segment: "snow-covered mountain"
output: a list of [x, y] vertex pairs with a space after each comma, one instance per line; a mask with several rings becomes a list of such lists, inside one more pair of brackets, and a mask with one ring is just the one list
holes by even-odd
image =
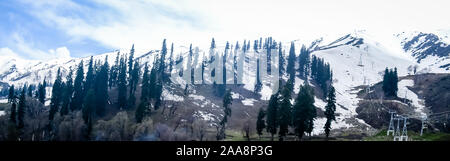
[[405, 52], [412, 55], [416, 60], [419, 63], [435, 69], [441, 68], [445, 70], [450, 70], [450, 66], [449, 55], [450, 51], [449, 40], [448, 36], [445, 33], [441, 36], [432, 33], [413, 32], [409, 33], [402, 33], [397, 35], [400, 40], [401, 40], [401, 44]]
[[[356, 127], [371, 127], [362, 120], [356, 118], [358, 103], [362, 100], [358, 97], [359, 87], [365, 85], [372, 85], [382, 81], [383, 73], [386, 68], [397, 68], [399, 77], [415, 74], [412, 68], [416, 68], [417, 73], [450, 73], [450, 49], [447, 37], [429, 33], [413, 32], [393, 35], [392, 40], [398, 40], [398, 44], [386, 43], [371, 36], [365, 32], [357, 32], [344, 35], [339, 38], [333, 38], [334, 41], [324, 42], [322, 38], [312, 42], [295, 42], [297, 56], [301, 45], [307, 46], [313, 55], [322, 58], [329, 63], [333, 71], [333, 84], [336, 88], [337, 102], [337, 124], [333, 125], [333, 129]], [[61, 68], [64, 79], [70, 68], [75, 69], [80, 62], [84, 60], [86, 69], [90, 57], [78, 58], [65, 58], [46, 61], [26, 60], [14, 57], [3, 56], [0, 60], [0, 83], [19, 86], [26, 84], [35, 84], [42, 82], [44, 78], [50, 83], [54, 81], [57, 69]], [[244, 66], [244, 74], [243, 79], [246, 85], [239, 87], [242, 89], [233, 91], [233, 96], [243, 107], [252, 107], [257, 102], [267, 102], [272, 92], [270, 88], [264, 80], [261, 91], [257, 97], [248, 95], [248, 91], [253, 91], [256, 73], [255, 62], [250, 61]], [[187, 102], [202, 106], [216, 108], [220, 107], [208, 96], [201, 94], [200, 89], [196, 89], [187, 97], [183, 97], [168, 88], [163, 91], [163, 96], [167, 100], [178, 102]], [[412, 86], [411, 81], [406, 80], [399, 83], [399, 97], [405, 97], [412, 101], [418, 115], [425, 115], [423, 100], [419, 99], [415, 93], [406, 87]], [[159, 50], [145, 51], [136, 50], [135, 57], [137, 61], [152, 63]], [[114, 64], [117, 51], [92, 56], [95, 61], [107, 59], [109, 64]], [[213, 119], [215, 114], [209, 108], [196, 112], [198, 116], [208, 120]], [[195, 64], [198, 69], [203, 59], [209, 57], [207, 49], [197, 49], [201, 54]], [[174, 59], [181, 55], [186, 57], [188, 49], [184, 47], [176, 47], [174, 53]], [[325, 102], [316, 97], [316, 106], [324, 111]], [[299, 85], [305, 81], [296, 77], [294, 91], [298, 92]], [[325, 122], [325, 118], [319, 118], [315, 121], [317, 127], [321, 127]], [[256, 52], [252, 51], [245, 54], [248, 60], [256, 57]], [[289, 50], [289, 44], [284, 42], [284, 49], [286, 58]], [[119, 52], [123, 54], [129, 53], [129, 49], [124, 49]], [[314, 134], [320, 133], [323, 129], [315, 128]], [[227, 64], [228, 69], [232, 69], [232, 64]], [[230, 53], [229, 60], [234, 56]], [[404, 50], [397, 50], [393, 48], [399, 48]], [[220, 46], [217, 48], [225, 48]]]

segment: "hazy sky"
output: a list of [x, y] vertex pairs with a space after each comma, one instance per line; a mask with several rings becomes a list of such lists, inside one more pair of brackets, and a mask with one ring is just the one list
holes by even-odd
[[188, 46], [191, 42], [195, 46], [208, 46], [213, 36], [219, 44], [228, 41], [242, 43], [244, 39], [253, 40], [260, 37], [271, 36], [276, 40], [289, 41], [298, 39], [302, 41], [309, 40], [326, 35], [341, 35], [357, 30], [363, 29], [374, 35], [389, 35], [400, 32], [414, 30], [429, 32], [439, 29], [450, 30], [450, 0], [430, 0], [426, 1], [410, 0], [311, 0], [307, 1], [297, 0], [126, 0], [1, 0], [0, 5], [0, 55], [15, 53], [23, 58], [36, 59], [49, 59], [55, 57], [67, 56], [78, 57], [107, 52], [120, 48], [129, 48], [134, 43], [138, 51], [144, 51], [150, 49], [160, 49], [164, 37], [177, 46], [182, 45]]

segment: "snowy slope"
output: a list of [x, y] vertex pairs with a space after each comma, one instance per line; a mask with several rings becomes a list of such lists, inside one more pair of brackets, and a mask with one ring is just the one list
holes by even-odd
[[[425, 51], [425, 48], [420, 49], [420, 42], [427, 42], [423, 40], [413, 43], [412, 48], [404, 50], [405, 44], [415, 38], [419, 33], [393, 35], [392, 40], [381, 40], [363, 31], [359, 31], [349, 34], [344, 34], [340, 37], [325, 37], [316, 40], [294, 41], [297, 57], [303, 44], [312, 51], [312, 55], [320, 57], [329, 62], [334, 74], [333, 84], [336, 89], [338, 121], [332, 125], [333, 129], [355, 127], [354, 122], [365, 124], [362, 120], [356, 118], [356, 109], [360, 100], [357, 96], [357, 86], [373, 84], [382, 81], [384, 69], [397, 67], [399, 76], [405, 76], [412, 73], [407, 68], [418, 65], [418, 73], [450, 73], [442, 65], [449, 64], [449, 57], [441, 54], [427, 54], [419, 61], [415, 53]], [[0, 55], [0, 78], [0, 82], [22, 86], [26, 84], [37, 84], [45, 78], [50, 83], [54, 82], [57, 69], [61, 68], [64, 80], [70, 68], [75, 69], [80, 61], [84, 62], [86, 72], [90, 57], [78, 58], [63, 58], [44, 61], [26, 60], [11, 56]], [[210, 121], [216, 119], [218, 114], [211, 111], [210, 107], [216, 108], [220, 107], [212, 101], [209, 96], [198, 94], [195, 90], [186, 97], [176, 94], [172, 88], [163, 89], [163, 98], [168, 101], [193, 103], [203, 109], [196, 111], [196, 116]], [[247, 91], [254, 91], [256, 80], [256, 60], [258, 54], [252, 48], [246, 53], [243, 74], [244, 85], [240, 87]], [[267, 101], [273, 92], [268, 81], [274, 76], [269, 75], [261, 79], [263, 84], [258, 96], [245, 98], [244, 94], [233, 90], [233, 98], [247, 107], [252, 107], [260, 101]], [[423, 115], [424, 111], [423, 101], [407, 87], [414, 85], [410, 80], [402, 80], [399, 84], [399, 97], [405, 96], [413, 102], [418, 114]], [[190, 65], [198, 71], [201, 69], [201, 63], [205, 59], [210, 61], [209, 49], [193, 47], [195, 54]], [[151, 66], [160, 50], [142, 51], [136, 48], [134, 58], [142, 64], [147, 63]], [[95, 61], [99, 60], [103, 62], [107, 56], [109, 65], [113, 65], [118, 51], [115, 51], [93, 56]], [[174, 60], [181, 56], [184, 60], [188, 60], [189, 52], [189, 47], [179, 46], [174, 49]], [[315, 122], [316, 127], [312, 134], [321, 134], [325, 118], [318, 118]], [[232, 82], [232, 61], [227, 61], [227, 83]], [[298, 93], [300, 85], [304, 83], [303, 79], [295, 78], [294, 92]], [[319, 98], [315, 98], [315, 105], [323, 111], [326, 103]], [[237, 54], [231, 44], [230, 52], [226, 55], [228, 60], [232, 60]], [[289, 51], [290, 42], [282, 42], [285, 59]], [[174, 84], [179, 84], [180, 89], [184, 89], [185, 80], [176, 79]], [[218, 56], [224, 54], [224, 46], [217, 45]], [[120, 54], [124, 56], [129, 53], [130, 49], [121, 49]], [[47, 98], [51, 98], [51, 87], [47, 87]], [[211, 67], [206, 65], [205, 74], [210, 73]], [[188, 67], [187, 61], [183, 61], [183, 69]], [[213, 79], [205, 79], [206, 83], [212, 84]], [[222, 75], [222, 70], [216, 70], [216, 75]], [[443, 38], [435, 42], [446, 42]], [[287, 76], [283, 75], [283, 79], [287, 80]], [[353, 119], [353, 123], [347, 121]], [[180, 71], [172, 71], [175, 73]]]
[[[325, 61], [329, 62], [334, 74], [333, 84], [336, 89], [337, 105], [338, 103], [337, 113], [342, 114], [336, 118], [344, 120], [357, 116], [356, 109], [360, 100], [357, 96], [355, 88], [362, 85], [370, 85], [382, 81], [383, 75], [385, 68], [397, 68], [398, 70], [399, 77], [408, 75], [408, 67], [414, 65], [419, 65], [414, 58], [404, 53], [398, 53], [390, 47], [384, 46], [365, 33], [354, 33], [341, 37], [336, 41], [324, 46], [321, 46], [319, 50], [314, 51], [312, 54], [325, 59]], [[418, 103], [422, 101], [418, 99], [416, 94], [409, 90], [408, 99], [412, 99], [413, 103], [419, 114], [423, 115], [423, 105]], [[411, 86], [411, 82], [400, 82], [399, 87], [399, 96], [404, 95], [406, 90], [406, 86]], [[319, 124], [324, 120], [318, 119], [316, 122]], [[335, 127], [349, 127], [340, 124]], [[433, 72], [437, 70], [434, 68], [427, 72]]]

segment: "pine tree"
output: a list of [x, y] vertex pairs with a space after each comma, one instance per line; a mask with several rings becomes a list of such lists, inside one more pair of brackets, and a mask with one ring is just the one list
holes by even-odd
[[142, 81], [141, 96], [140, 101], [141, 99], [141, 101], [135, 113], [136, 122], [138, 123], [142, 122], [143, 119], [147, 111], [148, 109], [149, 111], [148, 104], [149, 96], [150, 90], [149, 92], [150, 87], [149, 72], [147, 63], [146, 62], [144, 69], [143, 77]]
[[289, 75], [289, 80], [294, 81], [295, 79], [295, 57], [296, 59], [295, 53], [295, 49], [294, 42], [291, 42], [291, 47], [290, 47], [288, 59], [286, 71]]
[[[128, 60], [128, 76], [130, 77], [132, 74], [133, 69], [134, 57], [135, 48], [134, 50], [134, 45], [133, 43], [131, 50], [130, 49], [130, 54]], [[130, 80], [129, 82], [131, 82]], [[131, 84], [130, 86], [132, 86]]]
[[95, 111], [98, 116], [103, 116], [105, 113], [106, 109], [106, 105], [108, 101], [109, 96], [108, 95], [108, 73], [109, 65], [106, 56], [104, 64], [100, 67], [100, 69], [97, 73], [95, 79], [95, 85], [94, 90], [96, 98], [96, 111]]
[[39, 85], [38, 92], [37, 94], [39, 102], [42, 102], [40, 103], [45, 104], [46, 92], [46, 88], [47, 84], [45, 80], [46, 79], [44, 79], [42, 84]]
[[284, 56], [282, 52], [282, 45], [280, 41], [279, 45], [278, 50], [279, 48], [278, 54], [279, 60], [278, 65], [279, 63], [279, 77], [281, 78], [285, 71], [284, 64], [285, 66], [285, 61]]
[[82, 110], [82, 117], [85, 123], [88, 124], [90, 120], [92, 120], [95, 113], [95, 108], [96, 104], [95, 102], [96, 98], [95, 93], [93, 89], [89, 89], [89, 90], [87, 93], [85, 98], [84, 98]]
[[57, 76], [53, 85], [52, 91], [52, 95], [51, 99], [49, 115], [49, 119], [51, 122], [54, 118], [54, 115], [58, 112], [60, 104], [62, 100], [61, 97], [62, 97], [63, 89], [62, 80], [61, 76], [60, 67], [57, 72]]
[[11, 110], [10, 117], [10, 121], [15, 124], [16, 124], [17, 113], [16, 112], [17, 110], [16, 105], [16, 101], [14, 101], [16, 100], [12, 101]]
[[304, 45], [303, 45], [300, 52], [299, 59], [299, 73], [302, 78], [306, 78], [308, 74], [309, 64], [309, 52]]
[[279, 106], [280, 108], [278, 114], [279, 131], [278, 136], [279, 134], [279, 140], [283, 142], [284, 138], [288, 132], [288, 128], [290, 124], [291, 126], [292, 116], [292, 107], [290, 99], [291, 99], [291, 90], [289, 87], [285, 86], [282, 91], [281, 94], [281, 100]]
[[146, 62], [144, 66], [144, 71], [143, 75], [141, 91], [141, 96], [140, 100], [142, 101], [143, 100], [147, 100], [149, 99], [150, 91], [149, 92], [150, 88], [150, 81], [148, 65]]
[[169, 60], [169, 73], [168, 71], [169, 75], [172, 73], [173, 67], [173, 55], [174, 49], [174, 45], [172, 42], [171, 47], [170, 55]]
[[311, 72], [311, 77], [312, 79], [316, 79], [317, 73], [317, 56], [316, 58], [313, 54], [311, 64], [311, 70], [310, 68]]
[[393, 89], [392, 94], [393, 96], [397, 97], [398, 85], [398, 77], [397, 68], [394, 68], [394, 70], [392, 74], [393, 79], [391, 83], [392, 83], [393, 88], [392, 91]]
[[136, 99], [135, 97], [135, 93], [138, 81], [139, 81], [140, 73], [140, 69], [139, 62], [135, 62], [130, 77], [130, 83], [129, 81], [130, 86], [130, 90], [128, 102], [128, 106], [131, 108], [134, 108]]
[[[165, 82], [167, 79], [168, 81], [168, 77], [165, 72], [166, 71], [166, 67], [165, 60], [167, 54], [166, 39], [163, 40], [163, 44], [162, 46], [160, 58], [159, 65], [159, 70], [161, 77], [161, 79]], [[191, 43], [191, 48], [190, 55], [192, 58], [192, 45]]]
[[278, 93], [271, 95], [267, 109], [266, 122], [267, 128], [266, 126], [267, 131], [271, 134], [271, 141], [275, 140], [274, 139], [274, 135], [277, 133], [278, 125], [278, 112], [279, 108], [278, 101]]
[[260, 62], [258, 57], [257, 62], [256, 69], [257, 67], [256, 74], [256, 81], [254, 91], [254, 93], [258, 93], [261, 89], [262, 85], [260, 78]]
[[309, 132], [312, 131], [313, 127], [313, 122], [316, 116], [316, 108], [314, 105], [314, 98], [313, 89], [309, 86], [307, 82], [306, 81], [305, 85], [301, 85], [300, 90], [298, 94], [294, 105], [293, 112], [293, 124], [295, 128], [295, 133], [298, 137], [299, 140], [301, 140], [305, 132]]
[[233, 100], [231, 94], [231, 90], [227, 90], [223, 98], [223, 106], [224, 114], [222, 119], [219, 124], [220, 125], [220, 129], [218, 132], [217, 136], [217, 140], [220, 140], [225, 139], [225, 132], [226, 124], [228, 121], [228, 117], [231, 116], [231, 109], [230, 105], [231, 105]]
[[72, 96], [74, 91], [73, 84], [73, 78], [72, 80], [73, 71], [71, 67], [68, 74], [66, 77], [66, 82], [63, 90], [62, 99], [62, 105], [60, 113], [61, 116], [67, 115], [69, 112], [69, 106], [71, 102]]
[[136, 110], [135, 114], [135, 118], [137, 123], [141, 123], [144, 118], [144, 117], [147, 112], [148, 109], [149, 111], [148, 104], [148, 100], [143, 100], [143, 102], [142, 100]]
[[83, 86], [84, 94], [85, 94], [91, 89], [94, 83], [95, 80], [94, 69], [95, 71], [94, 66], [93, 57], [91, 56], [88, 67], [88, 70], [86, 74], [86, 79], [84, 83], [84, 88]]
[[264, 119], [266, 114], [264, 110], [262, 109], [264, 108], [260, 108], [260, 109], [258, 113], [256, 125], [257, 133], [259, 136], [260, 139], [262, 137], [260, 136], [264, 133], [262, 133], [264, 129], [266, 126], [265, 121]]
[[17, 118], [18, 124], [17, 128], [19, 129], [22, 129], [24, 126], [24, 120], [26, 108], [25, 95], [26, 95], [25, 92], [25, 88], [23, 88], [21, 93], [19, 97], [19, 102], [17, 112]]
[[111, 87], [116, 86], [117, 81], [118, 73], [119, 58], [120, 52], [118, 52], [115, 60], [115, 64], [111, 66], [110, 74], [109, 79], [109, 88], [113, 88]]
[[216, 47], [215, 41], [213, 37], [212, 39], [210, 49], [215, 49]]
[[386, 97], [397, 97], [398, 85], [398, 79], [397, 70], [395, 67], [394, 70], [386, 68], [385, 71], [385, 75], [384, 73], [383, 79], [382, 88], [384, 92]]
[[79, 110], [82, 108], [82, 104], [84, 96], [83, 81], [84, 83], [84, 71], [83, 66], [84, 68], [83, 61], [81, 61], [78, 66], [76, 73], [76, 76], [74, 81], [73, 90], [73, 95], [72, 100], [70, 106], [70, 108], [72, 111]]
[[260, 37], [259, 44], [259, 49], [263, 48], [262, 47], [262, 37]]
[[29, 85], [27, 94], [29, 98], [30, 96], [30, 99], [33, 95], [33, 92], [35, 88], [35, 85]]
[[15, 92], [14, 85], [11, 85], [9, 89], [8, 99], [8, 103], [11, 103], [15, 101], [16, 95], [15, 97]]
[[126, 109], [127, 107], [127, 86], [126, 73], [126, 60], [125, 62], [124, 58], [121, 58], [119, 67], [118, 84], [118, 104], [120, 109]]
[[[190, 44], [189, 53], [188, 63], [191, 63], [192, 61], [193, 53], [192, 44]], [[191, 73], [190, 77], [192, 78], [190, 78], [191, 82], [189, 83], [194, 84], [194, 77], [195, 79], [194, 74], [194, 67], [192, 66], [191, 65], [191, 69], [187, 69], [192, 71], [189, 73]]]
[[329, 135], [331, 128], [331, 123], [336, 120], [335, 116], [336, 104], [335, 106], [336, 101], [335, 94], [335, 90], [333, 86], [330, 86], [327, 98], [327, 104], [325, 107], [325, 112], [324, 112], [327, 119], [327, 120], [324, 127], [325, 132], [327, 139], [329, 136]]
[[242, 49], [244, 53], [247, 51], [247, 47], [246, 40], [244, 40], [244, 43]]

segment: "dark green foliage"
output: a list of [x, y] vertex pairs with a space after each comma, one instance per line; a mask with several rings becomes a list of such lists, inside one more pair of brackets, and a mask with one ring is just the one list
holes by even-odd
[[213, 37], [212, 39], [210, 49], [215, 49], [216, 47], [215, 41]]
[[10, 103], [14, 102], [16, 98], [15, 93], [14, 85], [11, 85], [9, 89], [8, 99], [8, 103]]
[[328, 89], [328, 85], [331, 83], [332, 77], [332, 72], [329, 64], [324, 61], [323, 59], [313, 56], [312, 58], [311, 67], [311, 76], [314, 81], [318, 84], [322, 90], [323, 94], [327, 93]]
[[336, 107], [335, 102], [336, 104], [335, 88], [332, 86], [330, 86], [328, 93], [327, 100], [327, 104], [325, 107], [325, 112], [324, 112], [327, 119], [327, 120], [324, 127], [325, 132], [327, 139], [329, 136], [329, 135], [331, 128], [331, 123], [336, 120], [335, 115]]
[[106, 105], [108, 101], [109, 96], [108, 95], [108, 73], [109, 65], [106, 56], [104, 64], [100, 67], [100, 70], [96, 73], [95, 80], [95, 85], [93, 89], [94, 89], [96, 101], [95, 104], [96, 106], [95, 111], [98, 116], [103, 116], [106, 110]]
[[398, 85], [398, 81], [397, 68], [394, 68], [394, 70], [386, 68], [385, 71], [385, 73], [383, 77], [383, 81], [382, 88], [386, 97], [397, 97]]
[[118, 104], [120, 109], [126, 109], [127, 107], [127, 88], [126, 69], [126, 60], [122, 57], [120, 60], [119, 70], [118, 81]]
[[169, 60], [169, 72], [168, 70], [169, 76], [172, 72], [173, 68], [173, 62], [174, 64], [173, 59], [174, 45], [172, 42], [171, 47], [171, 48]]
[[16, 101], [12, 101], [11, 110], [10, 117], [10, 121], [14, 123], [15, 125], [17, 121], [16, 122], [17, 118], [17, 112], [16, 112], [17, 110], [16, 105]]
[[284, 56], [282, 50], [282, 45], [280, 41], [278, 48], [279, 52], [278, 50], [279, 62], [279, 77], [281, 78], [285, 71], [284, 64], [285, 66], [285, 61]]
[[138, 123], [142, 122], [143, 118], [145, 117], [146, 113], [148, 113], [150, 109], [148, 106], [149, 106], [150, 90], [150, 83], [149, 72], [147, 63], [146, 62], [144, 69], [143, 77], [142, 82], [141, 97], [140, 99], [141, 101], [135, 113], [136, 122]]
[[149, 64], [145, 63], [143, 76], [142, 83], [141, 96], [140, 100], [142, 101], [144, 100], [148, 100], [150, 96], [150, 83], [149, 72], [148, 65]]
[[257, 60], [257, 65], [256, 69], [257, 67], [256, 74], [256, 81], [254, 91], [254, 93], [257, 93], [261, 90], [262, 84], [260, 77], [260, 62], [258, 58]]
[[128, 102], [128, 106], [131, 108], [134, 108], [135, 106], [136, 97], [135, 96], [135, 92], [139, 81], [140, 75], [140, 69], [139, 62], [135, 62], [130, 76], [130, 80], [129, 84], [130, 86], [130, 90]]
[[28, 90], [27, 94], [29, 98], [30, 96], [30, 99], [33, 95], [33, 91], [35, 90], [35, 85], [29, 85], [27, 90]]
[[223, 100], [223, 106], [224, 114], [221, 121], [220, 120], [219, 125], [220, 129], [218, 131], [217, 137], [216, 135], [217, 140], [220, 140], [225, 139], [225, 132], [226, 124], [228, 121], [228, 117], [231, 116], [231, 109], [230, 105], [232, 104], [233, 98], [232, 100], [231, 90], [228, 89], [224, 95]]
[[19, 102], [17, 112], [17, 118], [18, 124], [17, 128], [20, 129], [21, 129], [25, 126], [24, 124], [24, 120], [26, 108], [25, 95], [26, 95], [25, 90], [25, 88], [23, 88], [21, 93], [19, 97]]
[[73, 88], [73, 95], [72, 100], [70, 104], [70, 109], [73, 111], [77, 110], [81, 110], [84, 96], [84, 91], [83, 86], [84, 76], [83, 61], [81, 61], [77, 68], [76, 75], [74, 82]]
[[269, 132], [271, 135], [271, 139], [273, 142], [274, 136], [277, 132], [278, 126], [278, 109], [279, 111], [278, 97], [279, 93], [277, 93], [272, 95], [271, 96], [267, 109], [266, 122], [267, 128], [266, 126], [267, 132]]
[[263, 48], [262, 47], [262, 37], [260, 37], [259, 44], [259, 49]]
[[95, 93], [93, 89], [90, 89], [87, 93], [85, 98], [84, 98], [82, 110], [82, 117], [86, 124], [90, 123], [88, 121], [93, 119], [93, 115], [95, 114], [95, 105], [96, 107], [95, 100]]
[[[131, 76], [132, 74], [133, 69], [134, 57], [135, 48], [134, 50], [134, 44], [133, 44], [131, 49], [130, 52], [128, 60], [128, 75]], [[132, 87], [131, 82], [130, 80], [130, 87]]]
[[119, 69], [119, 58], [120, 52], [118, 52], [115, 60], [115, 64], [111, 66], [109, 80], [109, 88], [111, 88], [117, 85], [117, 80]]
[[66, 82], [63, 91], [62, 98], [62, 105], [61, 110], [60, 112], [61, 116], [67, 115], [69, 112], [69, 106], [71, 102], [72, 96], [74, 91], [73, 84], [73, 78], [72, 80], [73, 71], [71, 67], [68, 74], [66, 77]]
[[[167, 39], [164, 39], [161, 51], [159, 63], [159, 70], [161, 78], [162, 81], [164, 82], [168, 81], [169, 77], [166, 73], [166, 66], [165, 61], [167, 53], [166, 40]], [[192, 45], [191, 43], [190, 51], [190, 55], [192, 58]], [[193, 71], [192, 74], [193, 76]]]
[[57, 76], [53, 85], [52, 91], [52, 95], [51, 99], [49, 115], [49, 119], [51, 122], [54, 118], [54, 115], [58, 112], [62, 99], [62, 97], [64, 86], [62, 81], [60, 69], [58, 69], [57, 74]]
[[265, 118], [266, 113], [263, 108], [260, 108], [259, 112], [258, 113], [256, 125], [257, 134], [260, 136], [261, 136], [263, 131], [266, 126], [264, 118]]
[[291, 42], [291, 46], [289, 52], [287, 66], [286, 71], [289, 76], [289, 80], [294, 81], [295, 79], [295, 57], [296, 59], [295, 51], [295, 47], [294, 42]]
[[[279, 140], [283, 142], [284, 138], [288, 132], [288, 128], [290, 124], [291, 126], [292, 116], [292, 107], [290, 99], [291, 99], [291, 94], [292, 92], [290, 88], [286, 85], [283, 89], [281, 93], [281, 99], [279, 103], [278, 120], [279, 130], [278, 134], [279, 136]], [[290, 83], [289, 81], [288, 84]]]
[[83, 89], [85, 94], [91, 89], [94, 83], [95, 79], [94, 70], [95, 70], [93, 64], [93, 57], [91, 56], [88, 67], [88, 70], [86, 74], [86, 80], [85, 80]]
[[301, 140], [305, 132], [307, 133], [311, 133], [313, 129], [313, 122], [317, 115], [316, 112], [316, 108], [314, 105], [314, 93], [313, 89], [309, 86], [307, 82], [306, 81], [305, 85], [300, 86], [300, 90], [298, 94], [294, 105], [293, 112], [293, 125], [295, 129], [295, 133], [300, 140]]
[[37, 95], [39, 102], [41, 102], [43, 104], [45, 103], [46, 93], [46, 89], [45, 89], [47, 85], [46, 81], [44, 80], [46, 79], [44, 79], [42, 84], [39, 84]]
[[146, 100], [143, 101], [142, 100], [136, 110], [135, 114], [135, 118], [137, 123], [141, 123], [147, 113], [150, 112], [150, 108], [148, 108], [148, 101]]
[[300, 77], [305, 78], [306, 78], [309, 72], [308, 70], [310, 65], [310, 52], [306, 49], [307, 48], [303, 45], [300, 52], [299, 57], [299, 69], [298, 69]]

